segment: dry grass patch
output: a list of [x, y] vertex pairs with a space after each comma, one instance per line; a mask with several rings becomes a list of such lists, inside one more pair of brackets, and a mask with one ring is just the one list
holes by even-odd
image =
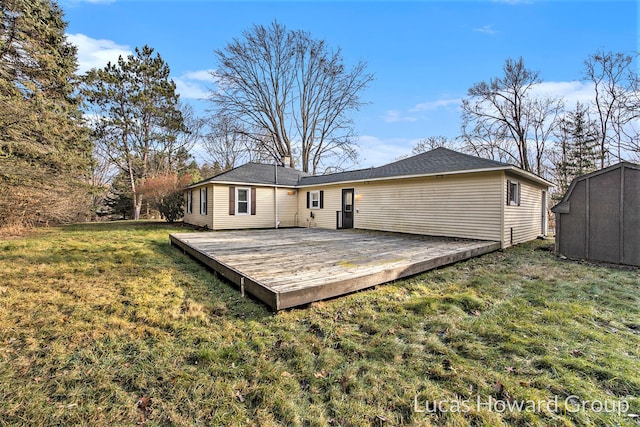
[[0, 400], [0, 425], [318, 425], [364, 426], [369, 425], [638, 425], [636, 417], [592, 411], [566, 412], [529, 411], [500, 413], [473, 409], [466, 413], [416, 413], [415, 402], [503, 399], [509, 401], [563, 399], [573, 395], [586, 400], [627, 401], [630, 413], [640, 414], [640, 285], [637, 271], [556, 260], [548, 250], [549, 242], [534, 242], [370, 290], [276, 314], [254, 300], [241, 298], [238, 291], [168, 244], [168, 234], [178, 228], [148, 223], [113, 223], [44, 229], [24, 238], [0, 241]]

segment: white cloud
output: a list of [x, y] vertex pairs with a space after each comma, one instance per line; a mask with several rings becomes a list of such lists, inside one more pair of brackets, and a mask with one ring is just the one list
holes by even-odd
[[122, 54], [123, 58], [132, 53], [130, 47], [126, 45], [120, 45], [111, 40], [101, 39], [94, 39], [83, 34], [80, 33], [76, 34], [66, 34], [67, 40], [78, 47], [78, 72], [83, 73], [92, 68], [102, 68], [109, 62], [115, 63]]
[[398, 110], [388, 110], [382, 118], [387, 123], [410, 122], [414, 122], [417, 120], [415, 117], [404, 115]]
[[196, 99], [200, 100], [209, 99], [213, 87], [217, 80], [212, 73], [215, 70], [209, 69], [203, 70], [191, 71], [184, 73], [178, 77], [173, 79], [176, 84], [178, 92], [183, 99]]
[[206, 82], [215, 83], [217, 80], [212, 73], [216, 70], [211, 69], [206, 70], [202, 70], [184, 73], [183, 77], [190, 80], [204, 81]]
[[568, 109], [573, 109], [577, 101], [586, 105], [592, 101], [594, 96], [594, 84], [590, 82], [573, 81], [563, 82], [558, 82], [550, 81], [548, 82], [543, 82], [532, 88], [532, 94], [540, 96], [563, 97], [565, 101], [565, 107]]
[[444, 98], [446, 99], [441, 99], [433, 101], [430, 101], [418, 104], [408, 111], [412, 112], [428, 111], [446, 107], [451, 106], [457, 106], [461, 104], [461, 99], [457, 98]]
[[177, 91], [183, 99], [196, 99], [201, 100], [210, 98], [210, 91], [200, 83], [196, 81], [191, 80], [184, 75], [177, 78], [173, 78], [176, 85], [176, 89]]
[[360, 156], [359, 168], [375, 167], [387, 164], [402, 156], [410, 155], [413, 145], [419, 141], [416, 140], [401, 138], [382, 139], [374, 136], [366, 135], [360, 135], [358, 141]]
[[497, 33], [498, 31], [494, 29], [492, 25], [484, 25], [483, 27], [475, 28], [473, 28], [473, 31], [478, 32], [485, 34], [493, 35]]

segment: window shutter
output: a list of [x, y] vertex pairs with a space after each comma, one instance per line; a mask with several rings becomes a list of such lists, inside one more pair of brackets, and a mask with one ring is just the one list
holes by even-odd
[[251, 189], [251, 215], [256, 215], [256, 189], [257, 188], [253, 187]]
[[324, 192], [322, 189], [319, 194], [319, 208], [322, 209], [323, 209], [323, 201], [324, 197], [323, 196]]
[[209, 188], [205, 187], [204, 196], [205, 196], [204, 203], [204, 214], [208, 214], [208, 189]]
[[507, 180], [506, 189], [506, 204], [507, 206], [510, 205], [510, 197], [511, 181], [509, 180]]
[[229, 215], [235, 215], [235, 187], [230, 185], [229, 190]]
[[310, 194], [309, 190], [306, 194], [307, 198], [306, 196], [306, 208], [309, 209], [310, 207]]
[[517, 194], [516, 198], [517, 202], [517, 206], [520, 206], [521, 194], [521, 187], [520, 183], [518, 183], [516, 189], [517, 187]]

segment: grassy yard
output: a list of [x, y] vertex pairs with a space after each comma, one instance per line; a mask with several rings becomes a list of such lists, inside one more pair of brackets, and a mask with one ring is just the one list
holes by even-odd
[[[168, 232], [185, 230], [158, 224], [109, 223], [37, 230], [25, 238], [0, 240], [0, 425], [318, 425], [362, 426], [369, 425], [639, 425], [640, 403], [640, 271], [561, 261], [552, 256], [549, 242], [533, 242], [397, 282], [303, 308], [273, 314], [257, 301], [241, 298], [238, 290], [219, 280], [194, 261], [168, 245]], [[549, 402], [558, 396], [558, 408], [500, 412], [502, 403]], [[608, 403], [608, 410], [629, 409], [625, 414], [599, 412], [597, 402]], [[448, 412], [456, 402], [469, 405], [468, 412]]]

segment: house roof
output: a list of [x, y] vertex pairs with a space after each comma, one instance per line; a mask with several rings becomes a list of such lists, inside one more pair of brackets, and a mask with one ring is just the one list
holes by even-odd
[[[332, 183], [382, 179], [390, 178], [431, 175], [460, 172], [513, 169], [516, 173], [520, 170], [509, 164], [501, 162], [477, 157], [457, 152], [446, 148], [441, 147], [430, 151], [378, 167], [318, 176], [306, 176], [301, 179], [300, 185], [318, 185]], [[535, 178], [542, 179], [532, 174]]]
[[249, 163], [191, 185], [187, 188], [192, 188], [207, 183], [275, 185], [282, 186], [303, 186], [322, 185], [334, 183], [389, 179], [409, 177], [484, 171], [507, 170], [543, 185], [553, 185], [535, 174], [525, 171], [507, 163], [481, 158], [444, 148], [437, 148], [428, 152], [390, 163], [383, 166], [324, 175], [309, 175], [305, 173], [291, 168], [277, 166], [277, 183], [275, 179], [275, 165]]
[[[213, 183], [217, 182], [222, 183], [247, 184], [259, 184], [285, 186], [294, 186], [298, 185], [300, 178], [307, 175], [305, 172], [300, 171], [290, 168], [266, 164], [252, 163], [248, 163], [191, 185], [187, 188], [195, 187], [207, 183]], [[277, 169], [277, 182], [276, 179], [276, 167]]]

